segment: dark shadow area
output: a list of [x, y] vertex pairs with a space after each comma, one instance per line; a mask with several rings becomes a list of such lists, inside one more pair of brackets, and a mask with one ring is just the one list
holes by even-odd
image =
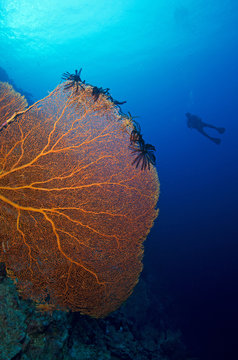
[[32, 105], [35, 101], [35, 100], [32, 94], [24, 90], [16, 85], [13, 79], [10, 78], [5, 70], [0, 66], [0, 81], [3, 82], [7, 82], [13, 86], [14, 90], [18, 92], [22, 95], [24, 95], [27, 100], [28, 104], [28, 105]]

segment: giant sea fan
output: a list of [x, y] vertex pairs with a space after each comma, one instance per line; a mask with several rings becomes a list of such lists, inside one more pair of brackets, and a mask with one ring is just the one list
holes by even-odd
[[24, 110], [26, 104], [24, 99], [5, 83], [0, 83], [0, 173], [0, 260], [5, 262], [10, 276], [17, 280], [17, 285], [23, 297], [33, 299], [42, 307], [53, 310], [57, 309], [78, 311], [96, 317], [102, 317], [119, 307], [131, 293], [142, 269], [143, 242], [150, 229], [157, 214], [156, 206], [159, 188], [157, 173], [154, 167], [150, 170], [139, 171], [131, 163], [131, 154], [128, 145], [130, 130], [124, 131], [123, 118], [111, 100], [101, 95], [95, 103], [92, 94], [92, 86], [86, 84], [83, 91], [76, 92], [70, 89], [66, 92], [63, 85], [59, 86], [46, 97]]

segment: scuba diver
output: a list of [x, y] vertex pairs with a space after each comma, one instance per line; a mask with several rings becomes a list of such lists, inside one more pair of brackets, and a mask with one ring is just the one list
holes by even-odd
[[223, 134], [225, 132], [225, 128], [221, 127], [222, 128], [216, 127], [214, 126], [203, 122], [202, 119], [195, 115], [189, 114], [191, 113], [186, 113], [187, 121], [187, 125], [189, 128], [193, 128], [197, 130], [203, 135], [207, 137], [212, 141], [217, 144], [220, 144], [221, 140], [220, 138], [217, 138], [209, 136], [204, 130], [204, 129], [202, 128], [207, 127], [217, 130], [219, 134]]

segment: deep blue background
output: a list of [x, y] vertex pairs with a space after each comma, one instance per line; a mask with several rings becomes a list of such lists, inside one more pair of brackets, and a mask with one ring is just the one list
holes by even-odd
[[[237, 243], [238, 238], [237, 221], [238, 185], [237, 106], [237, 51], [228, 44], [222, 44], [221, 48], [200, 53], [200, 56], [188, 56], [180, 66], [179, 74], [172, 68], [170, 74], [171, 98], [168, 96], [154, 116], [159, 120], [156, 126], [158, 150], [158, 166], [161, 184], [161, 194], [159, 203], [160, 215], [147, 244], [146, 265], [151, 267], [158, 277], [158, 281], [162, 281], [173, 299], [178, 317], [188, 343], [195, 349], [194, 353], [204, 359], [236, 359], [238, 355], [237, 343], [238, 323], [237, 303], [238, 299], [237, 280], [238, 282]], [[222, 143], [218, 146], [199, 134], [185, 126], [184, 113], [187, 109], [201, 116], [204, 120], [216, 125], [226, 127], [226, 132], [222, 137]], [[194, 103], [186, 106], [184, 96], [188, 88], [192, 89], [194, 96]], [[172, 78], [176, 78], [176, 82], [172, 83]]]
[[[237, 312], [238, 254], [237, 208], [238, 204], [238, 147], [237, 143], [238, 129], [238, 66], [238, 2], [231, 0], [166, 0], [146, 2], [142, 0], [114, 1], [66, 1], [47, 0], [35, 1], [21, 0], [16, 2], [3, 0], [0, 4], [0, 66], [6, 70], [17, 86], [32, 93], [36, 100], [44, 96], [57, 85], [63, 72], [83, 67], [82, 78], [93, 85], [109, 87], [114, 98], [128, 101], [123, 110], [139, 116], [143, 134], [146, 141], [156, 146], [157, 164], [161, 185], [161, 192], [159, 202], [160, 214], [146, 242], [145, 271], [153, 277], [153, 291], [160, 296], [161, 287], [173, 301], [171, 311], [183, 333], [185, 342], [193, 354], [201, 359], [238, 359], [237, 339], [238, 329], [238, 316]], [[184, 114], [188, 111], [198, 115], [206, 122], [227, 128], [220, 145], [216, 145], [195, 131], [187, 128]]]
[[[188, 343], [194, 348], [194, 353], [203, 359], [236, 359], [238, 355], [237, 343], [238, 323], [237, 305], [238, 301], [238, 292], [237, 288], [238, 274], [237, 254], [238, 250], [237, 210], [238, 196], [237, 186], [238, 182], [237, 109], [237, 50], [223, 43], [221, 48], [209, 50], [194, 56], [187, 56], [180, 66], [179, 74], [171, 69], [170, 94], [160, 107], [157, 125], [158, 165], [161, 184], [161, 194], [159, 203], [160, 215], [147, 244], [146, 265], [151, 267], [174, 300], [173, 304]], [[193, 130], [186, 128], [183, 115], [186, 109], [197, 114], [207, 121], [219, 126], [226, 126], [221, 145], [217, 146]], [[186, 105], [184, 97], [188, 88], [193, 90], [194, 103]]]

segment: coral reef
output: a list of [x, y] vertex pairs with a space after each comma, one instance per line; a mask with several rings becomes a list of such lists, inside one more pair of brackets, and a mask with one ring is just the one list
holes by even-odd
[[[54, 311], [56, 304], [75, 310], [74, 298], [70, 298], [70, 292], [74, 292], [81, 302], [77, 309], [94, 316], [105, 315], [116, 308], [130, 295], [142, 268], [141, 260], [143, 253], [142, 243], [157, 214], [155, 207], [158, 195], [158, 181], [155, 169], [140, 171], [131, 165], [131, 157], [128, 141], [133, 128], [125, 119], [114, 102], [102, 92], [96, 102], [92, 97], [92, 87], [86, 84], [82, 93], [77, 90], [72, 98], [61, 86], [36, 105], [25, 110], [25, 99], [14, 92], [11, 86], [4, 84], [1, 98], [3, 102], [7, 93], [12, 98], [6, 102], [14, 105], [14, 95], [18, 100], [18, 109], [2, 105], [1, 128], [1, 144], [0, 193], [1, 207], [0, 211], [1, 257], [7, 264], [7, 268], [0, 262], [0, 360], [175, 360], [188, 360], [179, 331], [166, 327], [162, 308], [158, 301], [152, 303], [147, 282], [140, 281], [130, 298], [115, 312], [103, 319], [97, 319], [69, 311]], [[96, 181], [99, 189], [96, 198], [87, 191], [84, 199], [84, 193], [77, 192], [77, 183], [83, 188], [90, 188]], [[108, 285], [108, 291], [99, 293], [96, 289], [100, 282]], [[112, 194], [116, 186], [123, 187], [114, 200]], [[82, 297], [90, 286], [86, 302], [82, 305]], [[85, 227], [89, 231], [84, 234], [88, 242], [83, 243], [82, 236]], [[83, 144], [86, 148], [80, 156], [77, 150]], [[28, 296], [41, 302], [37, 308]], [[89, 236], [92, 228], [99, 238]], [[66, 159], [54, 155], [63, 152]], [[55, 303], [57, 296], [64, 301]], [[91, 176], [93, 167], [97, 177]], [[90, 146], [96, 141], [99, 147]], [[76, 270], [77, 260], [81, 271]], [[103, 220], [104, 229], [99, 228]], [[80, 237], [76, 231], [80, 226]], [[92, 247], [95, 253], [93, 258], [91, 253]], [[73, 195], [66, 192], [73, 189]], [[113, 291], [113, 281], [117, 284]], [[110, 213], [106, 207], [109, 202]], [[47, 191], [47, 197], [41, 196]], [[36, 296], [31, 296], [34, 289]], [[92, 118], [89, 122], [88, 112]]]
[[157, 318], [163, 318], [163, 313], [155, 314], [161, 306], [154, 308], [151, 303], [146, 283], [142, 281], [138, 284], [133, 294], [129, 299], [120, 309], [104, 319], [94, 319], [78, 313], [55, 311], [51, 314], [37, 310], [33, 302], [21, 299], [18, 294], [12, 280], [3, 276], [0, 285], [0, 334], [1, 338], [0, 349], [0, 360], [131, 360], [188, 360], [185, 348], [181, 341], [180, 332], [162, 329], [159, 323], [153, 323], [150, 315], [152, 311]]

